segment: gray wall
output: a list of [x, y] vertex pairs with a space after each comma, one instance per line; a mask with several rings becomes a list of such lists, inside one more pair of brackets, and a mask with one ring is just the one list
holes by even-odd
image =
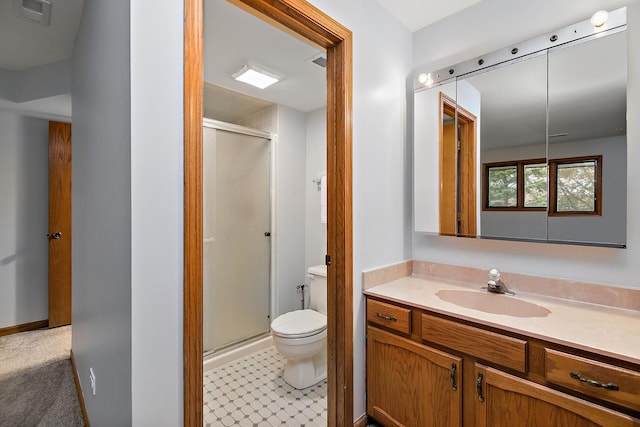
[[[131, 136], [129, 30], [129, 1], [90, 1], [85, 3], [84, 12], [72, 58], [73, 146], [73, 260], [73, 348], [90, 422], [94, 427], [132, 425], [131, 358], [131, 286]], [[90, 367], [95, 371], [97, 395], [92, 396], [89, 376]]]
[[48, 121], [29, 117], [10, 112], [0, 110], [0, 285], [0, 328], [41, 320], [48, 319], [48, 242], [45, 236], [48, 232]]
[[[597, 9], [613, 9], [627, 4], [628, 71], [627, 218], [637, 218], [640, 214], [640, 170], [632, 166], [640, 161], [638, 142], [640, 132], [635, 124], [640, 118], [640, 5], [638, 1], [571, 0], [564, 2], [561, 9], [553, 0], [525, 3], [506, 0], [494, 0], [480, 2], [461, 12], [414, 33], [414, 67], [424, 65], [431, 69], [438, 69], [573, 23], [587, 18]], [[627, 250], [542, 244], [462, 239], [413, 234], [413, 258], [480, 268], [498, 267], [508, 271], [639, 288], [640, 265], [636, 261], [640, 256], [640, 225], [633, 221], [627, 221]]]
[[[182, 3], [162, 0], [151, 9], [140, 3], [102, 1], [87, 2], [72, 59], [72, 79], [74, 142], [73, 224], [74, 228], [73, 348], [91, 423], [95, 426], [181, 426], [183, 417], [182, 367], [183, 198]], [[93, 367], [97, 380], [97, 395], [92, 397], [88, 376], [89, 367]]]

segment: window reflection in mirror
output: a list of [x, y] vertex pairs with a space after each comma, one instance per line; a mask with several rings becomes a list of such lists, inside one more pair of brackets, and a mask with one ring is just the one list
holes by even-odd
[[549, 51], [549, 128], [548, 155], [550, 166], [550, 191], [551, 203], [548, 222], [548, 239], [553, 240], [566, 240], [582, 242], [601, 242], [626, 243], [626, 185], [627, 179], [626, 142], [626, 31], [578, 44], [555, 48]]
[[[545, 55], [538, 56], [469, 76], [458, 81], [458, 94], [465, 94], [469, 91], [475, 91], [480, 102], [479, 117], [479, 136], [480, 158], [484, 173], [482, 190], [484, 202], [480, 217], [481, 236], [544, 240], [547, 236], [546, 193], [546, 169], [540, 170], [540, 163], [546, 163], [546, 128], [547, 64]], [[464, 106], [461, 98], [457, 104]]]

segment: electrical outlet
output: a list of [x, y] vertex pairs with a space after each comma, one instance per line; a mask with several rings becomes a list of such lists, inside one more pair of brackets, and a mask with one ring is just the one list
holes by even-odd
[[90, 373], [89, 378], [90, 380], [92, 392], [92, 395], [96, 395], [96, 377], [94, 373], [92, 368], [89, 369]]

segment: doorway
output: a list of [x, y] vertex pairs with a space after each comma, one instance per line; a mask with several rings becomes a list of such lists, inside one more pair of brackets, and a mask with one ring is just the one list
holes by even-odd
[[[352, 366], [353, 340], [353, 298], [351, 174], [352, 33], [317, 9], [305, 2], [289, 0], [239, 0], [234, 2], [250, 12], [286, 30], [325, 48], [327, 52], [327, 217], [328, 293], [330, 297], [327, 319], [328, 327], [328, 426], [351, 424], [353, 419], [353, 370]], [[202, 426], [202, 388], [202, 274], [203, 233], [202, 226], [202, 89], [203, 52], [202, 45], [203, 5], [201, 0], [185, 0], [184, 125], [185, 164], [184, 273], [184, 426]]]
[[440, 128], [439, 132], [440, 150], [440, 192], [439, 197], [440, 217], [440, 234], [449, 235], [476, 236], [476, 117], [468, 111], [457, 104], [456, 101], [440, 92]]
[[72, 128], [70, 123], [49, 121], [49, 220], [48, 249], [48, 324], [49, 328], [67, 325], [71, 324], [72, 291], [71, 252], [71, 229], [72, 225], [71, 216], [71, 160]]

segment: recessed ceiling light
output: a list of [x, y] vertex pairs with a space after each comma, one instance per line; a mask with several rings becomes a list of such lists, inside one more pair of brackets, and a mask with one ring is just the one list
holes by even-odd
[[262, 67], [250, 62], [249, 62], [230, 76], [234, 78], [234, 79], [254, 86], [263, 89], [281, 80], [281, 77], [273, 73], [266, 70]]

